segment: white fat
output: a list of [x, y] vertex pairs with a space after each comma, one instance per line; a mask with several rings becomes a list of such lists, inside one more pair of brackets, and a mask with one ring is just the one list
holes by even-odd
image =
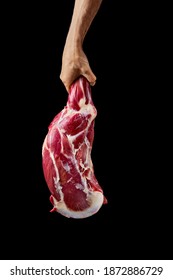
[[90, 201], [90, 207], [82, 211], [74, 211], [68, 208], [64, 202], [65, 201], [60, 201], [58, 202], [53, 196], [54, 207], [55, 207], [57, 212], [58, 212], [64, 216], [70, 218], [80, 219], [89, 217], [93, 215], [98, 212], [98, 211], [101, 207], [102, 206], [104, 197], [102, 193], [100, 192], [94, 191], [96, 192], [90, 192], [88, 196], [88, 200]]
[[83, 190], [83, 186], [80, 184], [78, 183], [75, 185], [76, 189]]
[[50, 158], [51, 158], [55, 169], [56, 175], [56, 182], [59, 182], [60, 177], [59, 176], [59, 172], [57, 167], [56, 164], [54, 156], [54, 153], [50, 151], [49, 150], [50, 154]]
[[79, 106], [80, 108], [84, 106], [85, 106], [86, 98], [84, 97], [85, 98], [81, 98], [79, 102]]
[[59, 182], [60, 178], [58, 168], [57, 168], [54, 156], [54, 155], [50, 150], [50, 156], [51, 158], [55, 169], [56, 177], [53, 177], [55, 189], [56, 189], [57, 193], [59, 193], [61, 201], [63, 201], [64, 197], [64, 195], [62, 191], [62, 188]]
[[[86, 104], [84, 103], [86, 102], [85, 98], [81, 98], [78, 104], [80, 108], [79, 111], [77, 111], [73, 109], [68, 107], [69, 108], [63, 109], [63, 110], [59, 120], [58, 119], [58, 124], [66, 118], [70, 116], [71, 117], [77, 113], [80, 113], [85, 116], [86, 115], [91, 114], [90, 122], [95, 118], [97, 113], [96, 114], [96, 110], [95, 107], [91, 104], [90, 103]], [[57, 123], [54, 124], [57, 125]]]
[[64, 169], [67, 171], [65, 172], [69, 172], [71, 168], [70, 167], [68, 163], [64, 164], [62, 164]]
[[[96, 111], [94, 107], [92, 106], [94, 105], [88, 104], [82, 104], [82, 106], [80, 106], [80, 108], [79, 112], [84, 115], [86, 115], [91, 114], [90, 121], [91, 122], [96, 116]], [[83, 99], [79, 100], [81, 101]], [[80, 105], [80, 101], [79, 103]]]
[[[66, 135], [68, 139], [70, 144], [74, 144], [73, 143], [80, 134], [84, 132], [83, 131], [81, 132], [77, 133], [79, 134], [71, 135], [66, 134], [68, 135]], [[75, 149], [77, 150], [80, 148]]]
[[[66, 108], [62, 110], [60, 118], [58, 121], [59, 124], [64, 118], [65, 118], [69, 116], [73, 116], [71, 115], [76, 114], [76, 111], [73, 109], [68, 107], [68, 108], [67, 110], [67, 106]], [[57, 125], [57, 124], [58, 123], [54, 124]]]
[[83, 163], [81, 158], [79, 165], [80, 163], [80, 165], [84, 170], [88, 168], [88, 166], [86, 167]]
[[47, 146], [47, 136], [48, 138], [47, 134], [46, 136], [43, 143], [42, 148], [42, 155], [43, 155], [45, 150], [48, 149]]
[[54, 183], [56, 191], [60, 196], [60, 200], [63, 201], [64, 199], [64, 195], [62, 191], [62, 187], [59, 182], [59, 180], [58, 182], [54, 176], [53, 180], [54, 178]]

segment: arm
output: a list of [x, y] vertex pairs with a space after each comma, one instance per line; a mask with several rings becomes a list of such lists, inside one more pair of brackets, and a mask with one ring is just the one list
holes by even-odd
[[67, 36], [63, 52], [62, 61], [62, 65], [61, 69], [60, 78], [69, 93], [71, 85], [75, 79], [82, 75], [88, 80], [91, 85], [95, 85], [96, 77], [90, 67], [88, 60], [84, 52], [82, 47], [84, 39], [91, 24], [100, 7], [102, 0], [75, 0], [75, 3], [71, 22]]

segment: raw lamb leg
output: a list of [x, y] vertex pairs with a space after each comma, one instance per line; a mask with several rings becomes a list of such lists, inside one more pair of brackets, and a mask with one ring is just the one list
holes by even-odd
[[102, 205], [108, 202], [103, 193], [103, 191], [96, 178], [93, 165], [91, 158], [91, 153], [94, 136], [94, 124], [97, 111], [93, 103], [91, 93], [91, 88], [88, 82], [84, 77], [81, 77], [72, 84], [66, 105], [63, 110], [54, 117], [48, 128], [48, 132], [44, 140], [42, 150], [42, 163], [44, 176], [49, 189], [51, 193], [50, 200], [53, 205], [53, 209], [50, 211], [56, 211], [65, 216], [78, 219], [88, 217], [98, 212]]

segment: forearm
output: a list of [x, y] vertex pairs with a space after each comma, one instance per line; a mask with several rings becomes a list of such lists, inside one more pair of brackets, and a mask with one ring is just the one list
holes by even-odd
[[66, 41], [66, 45], [69, 42], [77, 47], [81, 47], [83, 43], [86, 34], [92, 22], [100, 7], [102, 0], [75, 0], [75, 2], [73, 14], [69, 30]]
[[83, 50], [83, 42], [89, 28], [92, 22], [100, 7], [102, 0], [75, 0], [75, 2], [71, 22], [67, 36], [63, 52], [62, 59], [62, 66], [61, 71], [60, 78], [64, 84], [68, 92], [73, 81], [81, 75], [85, 77], [89, 81], [90, 85], [94, 85], [96, 80], [96, 76], [92, 71], [90, 67], [88, 59]]

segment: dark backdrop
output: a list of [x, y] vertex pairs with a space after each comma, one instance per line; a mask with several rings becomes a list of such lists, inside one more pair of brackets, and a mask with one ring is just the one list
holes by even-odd
[[10, 42], [6, 47], [8, 61], [6, 66], [8, 70], [4, 99], [8, 103], [4, 104], [2, 122], [3, 131], [2, 160], [2, 186], [1, 207], [1, 240], [2, 244], [0, 255], [2, 259], [163, 259], [168, 258], [171, 232], [169, 217], [170, 213], [168, 176], [170, 169], [165, 159], [166, 149], [164, 136], [166, 128], [163, 122], [163, 114], [164, 106], [156, 88], [161, 86], [156, 74], [158, 61], [157, 44], [157, 36], [159, 32], [159, 26], [153, 17], [154, 10], [148, 5], [118, 4], [108, 0], [104, 1], [85, 38], [84, 47], [92, 68], [97, 77], [97, 83], [92, 89], [93, 100], [98, 112], [95, 124], [95, 136], [92, 153], [92, 157], [96, 176], [108, 200], [108, 204], [102, 206], [98, 213], [89, 218], [78, 220], [66, 218], [57, 213], [49, 213], [52, 206], [49, 200], [50, 193], [43, 177], [41, 152], [43, 140], [46, 135], [48, 125], [53, 118], [64, 106], [67, 100], [67, 93], [59, 77], [61, 66], [61, 58], [65, 39], [71, 19], [74, 1], [57, 1], [56, 6], [23, 7], [10, 26]]

